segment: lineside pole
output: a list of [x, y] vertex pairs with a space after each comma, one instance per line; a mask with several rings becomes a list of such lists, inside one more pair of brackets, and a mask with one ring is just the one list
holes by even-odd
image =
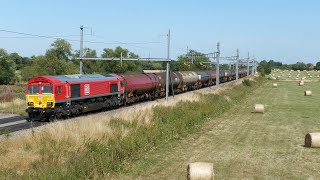
[[253, 57], [252, 61], [253, 59], [252, 66], [252, 74], [255, 75], [255, 64], [254, 55]]
[[256, 61], [255, 65], [256, 63], [255, 69], [255, 73], [257, 73], [257, 68], [259, 64], [258, 65], [258, 61]]
[[219, 67], [220, 53], [220, 44], [218, 41], [217, 45], [216, 60], [216, 86], [219, 86], [220, 75], [219, 71]]
[[122, 68], [122, 63], [123, 55], [121, 51], [121, 53], [120, 62]]
[[247, 64], [247, 76], [249, 76], [249, 74], [250, 72], [249, 73], [250, 69], [249, 67], [250, 65], [249, 66], [250, 55], [248, 51]]
[[[80, 28], [80, 58], [84, 58], [83, 57], [83, 25], [81, 25]], [[83, 74], [83, 63], [82, 59], [80, 59], [80, 74]]]
[[170, 29], [169, 29], [167, 37], [168, 42], [166, 43], [168, 43], [167, 46], [167, 57], [166, 72], [166, 101], [168, 101], [169, 93], [169, 79], [170, 63]]
[[237, 49], [236, 63], [236, 80], [238, 80], [239, 76], [238, 77], [239, 67], [239, 49]]

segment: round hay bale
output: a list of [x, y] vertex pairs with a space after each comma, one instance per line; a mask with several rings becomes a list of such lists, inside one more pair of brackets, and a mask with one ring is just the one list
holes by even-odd
[[299, 86], [304, 86], [304, 81], [302, 80], [300, 81], [299, 82]]
[[255, 104], [254, 111], [256, 113], [264, 113], [264, 105], [262, 104]]
[[311, 78], [314, 76], [309, 76]]
[[214, 176], [213, 163], [199, 162], [195, 162], [193, 163], [189, 163], [187, 169], [187, 179], [190, 180], [213, 180], [214, 178]]
[[275, 88], [277, 88], [278, 87], [277, 83], [273, 83], [272, 87]]
[[291, 76], [288, 76], [288, 78], [291, 78]]
[[297, 80], [299, 80], [299, 78], [294, 78]]
[[305, 146], [308, 147], [316, 148], [320, 147], [320, 133], [308, 133], [305, 137]]
[[306, 90], [305, 92], [305, 96], [311, 96], [312, 94], [313, 93], [309, 90]]

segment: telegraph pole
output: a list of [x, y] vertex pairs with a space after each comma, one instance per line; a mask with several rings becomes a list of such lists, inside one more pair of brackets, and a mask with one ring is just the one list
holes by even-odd
[[82, 62], [83, 54], [83, 25], [81, 25], [80, 28], [80, 74], [83, 74], [83, 60]]
[[219, 84], [220, 73], [219, 72], [219, 66], [220, 52], [220, 44], [218, 41], [217, 45], [216, 60], [216, 86], [220, 85]]
[[169, 79], [170, 63], [170, 28], [167, 35], [167, 58], [166, 73], [166, 101], [168, 101], [169, 91]]
[[255, 73], [257, 73], [258, 60], [257, 62], [256, 60], [255, 65]]
[[239, 76], [238, 78], [239, 64], [239, 49], [237, 49], [236, 63], [236, 80], [238, 80]]
[[247, 75], [248, 77], [250, 72], [248, 71], [250, 70], [249, 65], [250, 55], [248, 51], [247, 64]]
[[192, 64], [194, 64], [194, 52], [192, 52], [192, 58], [191, 61], [192, 59]]
[[254, 56], [253, 54], [253, 59], [251, 60], [253, 60], [252, 64], [253, 62], [252, 67], [252, 74], [255, 75], [255, 71], [254, 73], [255, 69], [255, 61]]
[[121, 51], [121, 53], [120, 62], [122, 68], [122, 63], [123, 55]]

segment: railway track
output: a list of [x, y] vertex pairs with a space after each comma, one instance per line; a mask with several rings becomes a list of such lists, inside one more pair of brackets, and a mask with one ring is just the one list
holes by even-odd
[[[0, 115], [0, 135], [4, 135], [4, 134], [18, 131], [32, 128], [44, 125], [50, 123], [48, 122], [38, 122], [40, 121], [28, 122], [27, 120], [27, 116], [8, 116]], [[215, 86], [210, 86], [212, 87], [201, 88], [203, 89], [193, 90], [196, 91], [202, 91], [206, 89], [207, 88], [218, 88]], [[235, 81], [229, 81], [231, 82], [227, 82], [220, 85], [218, 86], [225, 86]], [[94, 113], [98, 113], [102, 111], [97, 111], [99, 112], [93, 112], [84, 114], [83, 116], [87, 116]], [[144, 101], [140, 102], [139, 102], [132, 104], [134, 105], [144, 103]], [[238, 80], [242, 80], [242, 77], [241, 79]], [[191, 92], [193, 91], [188, 91]], [[124, 106], [120, 107], [121, 108]], [[61, 119], [64, 120], [66, 119]]]
[[26, 129], [31, 129], [29, 128], [40, 126], [46, 124], [46, 122], [29, 122], [25, 119], [28, 117], [24, 116], [14, 116], [2, 118], [0, 117], [0, 135], [2, 135], [11, 132], [9, 133], [14, 132]]

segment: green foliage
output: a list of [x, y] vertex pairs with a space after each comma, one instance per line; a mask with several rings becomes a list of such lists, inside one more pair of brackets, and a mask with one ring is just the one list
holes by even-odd
[[78, 71], [77, 67], [71, 62], [73, 61], [67, 61], [59, 59], [57, 57], [49, 55], [45, 55], [47, 56], [41, 56], [33, 57], [31, 61], [32, 63], [28, 66], [24, 67], [21, 71], [21, 73], [23, 80], [27, 81], [32, 78], [37, 76], [48, 75], [54, 75], [73, 74], [78, 72]]
[[307, 70], [307, 65], [303, 62], [297, 62], [297, 63], [292, 65], [292, 69], [296, 71], [297, 70], [301, 70], [299, 71], [306, 70]]
[[7, 128], [6, 128], [3, 133], [4, 135], [7, 139], [12, 136], [11, 133], [11, 131]]
[[[100, 61], [92, 60], [93, 61], [86, 60], [88, 61], [83, 61], [83, 69], [84, 73], [88, 74], [105, 73], [106, 73], [104, 69], [104, 61]], [[84, 48], [83, 58], [96, 58], [97, 56], [96, 50], [93, 50], [89, 48]], [[75, 58], [80, 57], [80, 52], [81, 51], [77, 50], [74, 55], [74, 57], [73, 61], [78, 67], [80, 66], [80, 62], [79, 60], [75, 60]]]
[[267, 63], [272, 67], [276, 67], [277, 68], [282, 66], [284, 65], [280, 62], [277, 62], [273, 60], [271, 60]]
[[[121, 62], [119, 61], [108, 61], [104, 63], [104, 68], [106, 72], [111, 73], [116, 73], [135, 72], [142, 72], [143, 68], [141, 62], [133, 61], [123, 61], [121, 66]], [[113, 57], [120, 58], [122, 52], [122, 57], [125, 58], [138, 58], [139, 56], [131, 52], [127, 49], [122, 48], [119, 46], [115, 48], [115, 50], [107, 48], [106, 47], [103, 51], [102, 57], [106, 58], [109, 57]]]
[[8, 53], [3, 49], [0, 49], [0, 84], [6, 84], [4, 85], [11, 84], [15, 83], [15, 71], [16, 67], [14, 62], [11, 58], [10, 60]]
[[320, 62], [317, 62], [315, 68], [316, 70], [320, 70]]
[[272, 69], [272, 67], [270, 61], [268, 62], [265, 60], [264, 60], [260, 62], [258, 67], [257, 68], [258, 72], [262, 73], [260, 74], [264, 76], [266, 74], [270, 74]]
[[51, 44], [51, 48], [47, 50], [46, 55], [46, 56], [55, 57], [58, 59], [63, 60], [69, 60], [72, 54], [72, 51], [71, 44], [67, 41], [63, 39], [58, 39]]
[[242, 83], [246, 86], [252, 86], [252, 81], [248, 80], [250, 79], [245, 79], [245, 81], [244, 79]]
[[213, 65], [206, 63], [209, 62], [209, 58], [208, 58], [201, 53], [194, 50], [190, 50], [187, 54], [186, 56], [179, 56], [177, 62], [172, 62], [171, 65], [172, 65], [171, 69], [174, 71], [183, 71], [200, 70], [204, 70], [213, 69]]

